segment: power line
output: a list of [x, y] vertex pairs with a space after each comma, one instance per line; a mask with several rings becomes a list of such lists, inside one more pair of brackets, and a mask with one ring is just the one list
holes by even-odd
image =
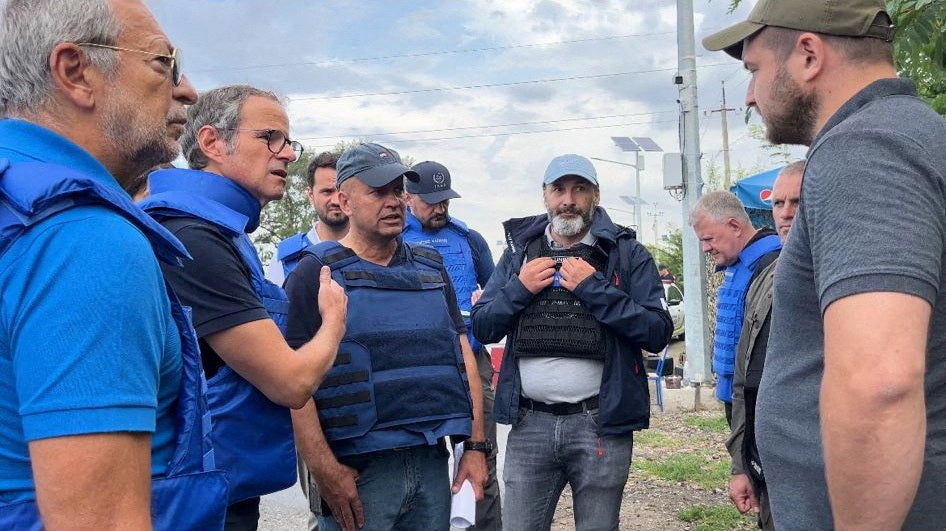
[[[599, 129], [640, 125], [648, 125], [668, 123], [677, 123], [676, 119], [672, 120], [667, 120], [648, 122], [630, 122], [608, 125], [587, 126], [533, 131], [526, 131], [504, 132], [464, 135], [432, 138], [410, 139], [395, 139], [385, 140], [386, 144], [417, 143], [473, 138], [523, 135], [571, 131], [578, 130]], [[332, 148], [335, 144], [322, 144], [324, 145], [307, 146], [307, 149], [314, 149], [319, 150]]]
[[630, 34], [596, 37], [581, 39], [576, 39], [514, 45], [421, 52], [369, 57], [342, 59], [324, 59], [316, 61], [304, 61], [284, 63], [222, 67], [192, 70], [193, 73], [197, 73], [221, 71], [233, 71], [276, 68], [306, 66], [325, 66], [408, 58], [413, 58], [470, 53], [477, 53], [537, 47], [621, 39], [635, 37], [646, 37], [672, 34], [676, 32], [657, 32], [653, 33]]
[[540, 125], [567, 122], [619, 118], [634, 116], [643, 116], [676, 113], [676, 109], [649, 112], [641, 113], [630, 113], [600, 116], [567, 118], [552, 120], [548, 120], [517, 122], [504, 124], [473, 126], [465, 126], [446, 128], [419, 130], [413, 130], [386, 132], [364, 133], [349, 133], [345, 135], [333, 135], [313, 137], [306, 137], [298, 138], [298, 140], [316, 140], [336, 138], [343, 136], [362, 138], [373, 138], [381, 136], [386, 136], [402, 134], [412, 134], [466, 130], [477, 129], [484, 129], [530, 125]]
[[[473, 85], [405, 90], [385, 92], [345, 94], [332, 96], [316, 96], [291, 98], [291, 101], [302, 101], [325, 100], [365, 97], [399, 95], [436, 92], [465, 90], [502, 87], [527, 85], [578, 80], [597, 79], [639, 74], [676, 71], [677, 66], [663, 68], [604, 74], [597, 74], [581, 76], [572, 76], [560, 78], [549, 78], [543, 79]], [[731, 63], [717, 63], [699, 66], [703, 68], [732, 65]]]

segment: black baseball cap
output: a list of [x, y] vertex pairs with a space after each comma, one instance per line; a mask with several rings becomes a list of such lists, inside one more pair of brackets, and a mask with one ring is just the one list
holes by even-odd
[[451, 177], [447, 168], [439, 163], [431, 161], [425, 161], [413, 165], [411, 169], [417, 173], [420, 178], [416, 181], [406, 181], [405, 188], [407, 192], [419, 197], [426, 203], [433, 205], [449, 199], [462, 197], [451, 189]]

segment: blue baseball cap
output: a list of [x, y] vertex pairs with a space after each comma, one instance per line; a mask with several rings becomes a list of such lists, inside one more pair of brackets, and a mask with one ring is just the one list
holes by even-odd
[[591, 162], [586, 158], [579, 155], [571, 154], [567, 154], [553, 158], [546, 170], [543, 182], [543, 186], [548, 185], [565, 176], [575, 176], [583, 178], [587, 180], [597, 188], [599, 185], [595, 169]]
[[419, 181], [419, 175], [402, 163], [399, 155], [395, 150], [373, 143], [365, 143], [353, 146], [344, 151], [337, 161], [336, 168], [336, 187], [340, 187], [343, 182], [352, 177], [356, 177], [365, 184], [373, 188], [380, 188], [403, 176], [410, 181]]

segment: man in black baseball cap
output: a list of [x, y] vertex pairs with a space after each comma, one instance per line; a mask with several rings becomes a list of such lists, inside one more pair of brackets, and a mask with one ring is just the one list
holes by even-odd
[[[468, 329], [471, 325], [470, 314], [474, 299], [489, 279], [495, 267], [490, 249], [482, 235], [448, 213], [450, 201], [461, 197], [452, 187], [451, 174], [445, 166], [437, 162], [425, 161], [412, 165], [419, 178], [415, 181], [405, 180], [405, 199], [409, 207], [403, 235], [405, 241], [433, 247], [441, 254], [451, 279], [460, 309]], [[502, 529], [500, 493], [496, 473], [496, 451], [489, 451], [487, 457], [489, 477], [484, 490], [484, 498], [477, 503], [475, 525], [469, 529], [475, 531], [497, 531]], [[488, 350], [468, 330], [467, 337], [477, 361], [484, 398], [484, 425], [487, 439], [494, 450], [496, 445], [496, 424], [493, 418], [494, 391], [492, 387], [493, 370]]]
[[751, 75], [745, 102], [761, 115], [770, 142], [809, 145], [799, 210], [779, 262], [775, 282], [770, 336], [756, 409], [756, 436], [776, 528], [783, 531], [821, 529], [942, 529], [946, 514], [941, 494], [946, 471], [946, 394], [928, 391], [946, 386], [946, 275], [941, 271], [946, 248], [946, 121], [918, 97], [911, 81], [898, 79], [892, 55], [893, 28], [882, 0], [759, 0], [747, 20], [706, 38], [703, 46], [741, 58]]
[[[298, 449], [316, 482], [326, 505], [318, 529], [393, 529], [449, 530], [450, 496], [468, 479], [479, 499], [487, 476], [480, 379], [454, 292], [440, 255], [432, 248], [404, 243], [401, 235], [405, 220], [404, 181], [418, 181], [419, 174], [403, 164], [397, 152], [377, 144], [359, 144], [343, 152], [336, 165], [340, 208], [350, 219], [349, 232], [338, 242], [322, 242], [308, 250], [285, 283], [290, 302], [287, 337], [290, 344], [304, 343], [321, 328], [318, 311], [319, 271], [324, 264], [331, 268], [333, 278], [345, 288], [350, 313], [338, 360], [309, 404], [292, 413]], [[445, 437], [473, 445], [462, 456], [453, 487], [448, 482]]]

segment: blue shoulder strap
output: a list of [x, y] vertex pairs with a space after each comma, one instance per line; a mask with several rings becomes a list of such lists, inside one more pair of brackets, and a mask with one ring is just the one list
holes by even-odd
[[0, 216], [0, 255], [4, 252], [19, 233], [55, 214], [77, 206], [96, 205], [111, 207], [141, 230], [151, 243], [158, 259], [173, 265], [180, 265], [181, 258], [189, 256], [185, 248], [172, 234], [138, 208], [124, 191], [103, 185], [95, 179], [69, 168], [49, 163], [33, 162], [12, 164], [6, 159], [0, 159], [0, 206], [5, 207], [6, 212]]

